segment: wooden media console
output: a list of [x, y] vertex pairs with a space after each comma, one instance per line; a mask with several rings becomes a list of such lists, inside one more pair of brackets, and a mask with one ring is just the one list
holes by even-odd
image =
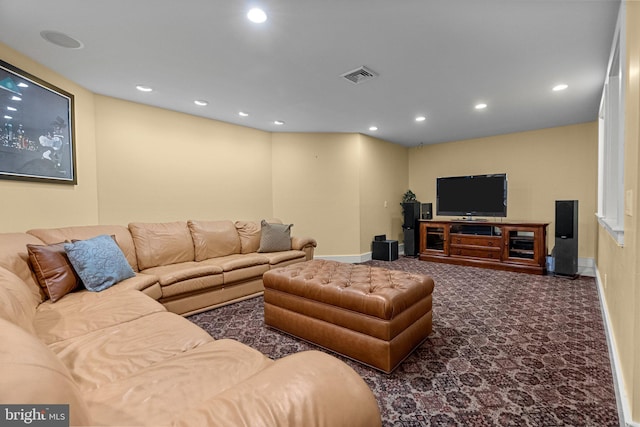
[[419, 260], [448, 263], [536, 274], [546, 274], [547, 239], [546, 234], [547, 223], [525, 222], [500, 222], [455, 220], [453, 221], [419, 220]]

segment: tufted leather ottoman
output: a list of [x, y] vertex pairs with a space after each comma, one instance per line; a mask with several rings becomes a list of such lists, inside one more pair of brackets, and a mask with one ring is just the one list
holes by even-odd
[[321, 260], [313, 260], [268, 271], [263, 275], [265, 324], [354, 359], [388, 373], [394, 369], [416, 348], [425, 340], [432, 330], [432, 294], [434, 281], [428, 276], [374, 267]]

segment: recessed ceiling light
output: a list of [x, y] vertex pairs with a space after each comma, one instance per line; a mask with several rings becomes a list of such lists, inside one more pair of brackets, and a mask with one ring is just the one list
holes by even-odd
[[251, 21], [255, 23], [262, 23], [266, 21], [267, 20], [267, 16], [265, 12], [261, 9], [257, 8], [252, 8], [247, 14], [247, 18]]
[[245, 117], [249, 116], [249, 114], [243, 111], [240, 111], [238, 114], [243, 117]]
[[13, 107], [9, 106], [7, 106], [7, 110], [11, 111], [15, 111], [13, 112], [17, 111], [17, 109]]
[[427, 120], [425, 116], [419, 116], [415, 118], [415, 121], [420, 122]]
[[479, 110], [487, 108], [487, 104], [485, 103], [480, 103], [476, 105], [475, 104], [475, 109], [478, 109]]
[[23, 88], [27, 88], [30, 86], [26, 84], [27, 83], [21, 82], [16, 85]]
[[142, 92], [151, 92], [153, 89], [151, 87], [143, 85], [138, 85], [137, 84], [136, 89]]
[[369, 130], [372, 131], [377, 131], [378, 129], [378, 127], [376, 126], [373, 126], [369, 127]]
[[558, 84], [551, 89], [554, 91], [562, 91], [568, 88], [568, 85], [566, 84]]
[[20, 101], [23, 99], [20, 97], [16, 96], [12, 96], [11, 100], [14, 101]]
[[13, 117], [8, 115], [6, 115], [5, 114], [4, 119], [10, 120], [14, 118]]
[[195, 104], [199, 106], [206, 106], [208, 105], [208, 101], [204, 100], [195, 100], [194, 103]]
[[40, 32], [41, 37], [47, 41], [51, 43], [60, 47], [71, 49], [79, 49], [83, 47], [83, 44], [79, 41], [61, 32], [45, 30]]
[[275, 120], [274, 123], [276, 125], [283, 125], [286, 123], [283, 121], [279, 120]]

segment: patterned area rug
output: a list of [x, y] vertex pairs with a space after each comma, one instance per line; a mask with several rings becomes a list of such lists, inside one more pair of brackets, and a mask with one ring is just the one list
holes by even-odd
[[[404, 257], [392, 262], [372, 261], [364, 264], [431, 275], [436, 284], [433, 296], [433, 333], [395, 372], [387, 375], [340, 356], [363, 377], [378, 399], [384, 426], [396, 427], [449, 426], [619, 426], [608, 352], [595, 280], [587, 277], [571, 280], [549, 276], [540, 276], [426, 262]], [[189, 317], [192, 321], [205, 329], [215, 338], [234, 338], [276, 359], [296, 352], [318, 348], [263, 326], [263, 299], [259, 297]]]

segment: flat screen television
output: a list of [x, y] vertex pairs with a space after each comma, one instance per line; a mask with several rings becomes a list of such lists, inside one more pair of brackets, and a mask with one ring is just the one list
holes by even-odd
[[507, 175], [503, 174], [494, 174], [437, 178], [436, 189], [436, 214], [444, 216], [474, 216], [507, 217]]

